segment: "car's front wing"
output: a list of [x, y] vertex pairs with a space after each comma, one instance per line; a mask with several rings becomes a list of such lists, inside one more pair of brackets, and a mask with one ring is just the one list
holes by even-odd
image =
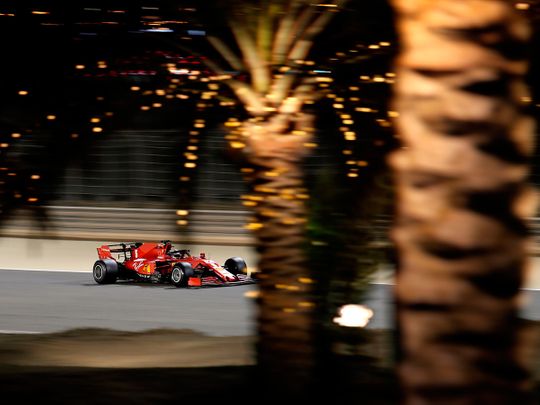
[[238, 274], [238, 281], [224, 281], [215, 276], [200, 277], [191, 277], [188, 281], [188, 287], [196, 288], [207, 287], [228, 286], [241, 285], [252, 284], [256, 282], [255, 279], [243, 274]]

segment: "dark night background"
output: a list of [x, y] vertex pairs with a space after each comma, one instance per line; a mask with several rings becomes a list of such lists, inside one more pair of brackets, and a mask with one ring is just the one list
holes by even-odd
[[[134, 200], [178, 204], [182, 188], [189, 187], [188, 194], [198, 200], [229, 204], [232, 196], [209, 190], [210, 185], [179, 184], [177, 179], [182, 176], [181, 162], [173, 150], [183, 150], [187, 131], [197, 117], [205, 117], [208, 127], [216, 129], [229, 115], [242, 115], [237, 107], [223, 108], [214, 104], [200, 111], [193, 100], [204, 90], [200, 82], [167, 72], [167, 63], [175, 63], [177, 68], [200, 69], [201, 77], [212, 74], [202, 63], [203, 58], [219, 59], [201, 34], [209, 30], [225, 38], [225, 22], [210, 11], [214, 2], [205, 2], [203, 6], [187, 1], [148, 1], [75, 1], [68, 4], [58, 1], [41, 2], [21, 1], [3, 2], [0, 6], [0, 33], [3, 39], [3, 60], [0, 87], [3, 96], [0, 108], [0, 140], [4, 146], [0, 150], [3, 214], [8, 215], [12, 208], [28, 204], [32, 206], [66, 200], [82, 203], [89, 200], [114, 201], [125, 204]], [[387, 82], [361, 81], [360, 76], [374, 77], [391, 71], [391, 59], [396, 49], [391, 12], [385, 2], [367, 5], [361, 1], [352, 1], [349, 8], [316, 43], [317, 52], [312, 55], [318, 69], [332, 71], [337, 97], [360, 97], [362, 106], [379, 110], [378, 114], [357, 113], [354, 119], [360, 135], [350, 158], [368, 162], [363, 172], [367, 178], [384, 170], [384, 154], [394, 146], [393, 134], [387, 121], [386, 106], [391, 90]], [[337, 130], [339, 123], [330, 101], [323, 101], [315, 107], [320, 109], [321, 146], [308, 164], [312, 173], [345, 171], [343, 159], [333, 156], [341, 154], [342, 145]], [[127, 187], [138, 174], [127, 169], [129, 160], [144, 160], [149, 171], [161, 161], [168, 170], [149, 176], [161, 179], [169, 194], [151, 189], [123, 194], [109, 191], [121, 182]], [[144, 148], [156, 139], [168, 150], [157, 158], [148, 156], [149, 149]], [[121, 140], [118, 131], [142, 132], [138, 141]], [[213, 159], [227, 161], [219, 142], [214, 140]], [[174, 32], [148, 32], [151, 23]], [[345, 178], [342, 187], [360, 187], [359, 181], [352, 182]], [[381, 42], [391, 44], [372, 51], [367, 46]], [[69, 174], [68, 167], [78, 166], [76, 178]], [[101, 181], [106, 187], [92, 189], [91, 184]], [[179, 136], [163, 135], [160, 131], [178, 132]], [[136, 148], [143, 150], [142, 155], [131, 156]], [[243, 187], [238, 176], [236, 194]], [[166, 96], [156, 94], [157, 89], [166, 90]], [[27, 181], [32, 174], [40, 178]], [[91, 123], [92, 118], [100, 119], [99, 123]], [[98, 126], [102, 132], [92, 132]], [[177, 98], [181, 94], [190, 98]]]
[[[26, 204], [45, 204], [50, 200], [75, 199], [87, 200], [92, 193], [69, 192], [58, 188], [68, 166], [74, 162], [81, 164], [83, 173], [90, 173], [97, 167], [92, 156], [97, 145], [114, 137], [113, 132], [120, 130], [144, 130], [150, 140], [158, 130], [178, 130], [180, 136], [173, 140], [169, 134], [167, 148], [182, 149], [186, 131], [200, 113], [215, 127], [232, 114], [240, 115], [241, 111], [211, 106], [201, 113], [193, 101], [203, 88], [200, 82], [169, 74], [166, 64], [173, 62], [179, 68], [200, 69], [203, 77], [212, 73], [200, 63], [202, 58], [219, 59], [200, 33], [213, 32], [226, 39], [225, 21], [214, 10], [219, 1], [202, 2], [161, 0], [129, 1], [44, 1], [14, 0], [0, 3], [0, 33], [2, 37], [3, 62], [0, 68], [0, 91], [3, 96], [0, 106], [0, 152], [3, 210], [6, 215], [10, 208]], [[358, 0], [349, 3], [349, 10], [341, 15], [317, 41], [312, 57], [318, 69], [331, 69], [337, 96], [359, 96], [362, 106], [378, 109], [380, 114], [359, 113], [354, 117], [359, 137], [352, 158], [369, 162], [363, 173], [384, 171], [384, 155], [396, 145], [391, 126], [376, 120], [387, 119], [386, 111], [391, 92], [391, 83], [360, 80], [360, 76], [377, 77], [391, 71], [393, 56], [397, 50], [391, 10], [386, 2], [366, 2]], [[312, 165], [317, 171], [336, 169], [345, 162], [335, 158], [341, 147], [328, 132], [335, 132], [339, 126], [328, 102], [320, 102], [319, 126], [325, 134]], [[531, 73], [529, 79], [533, 96], [531, 104], [532, 113], [536, 115], [538, 108], [536, 102], [539, 84], [535, 74], [538, 64], [536, 49], [538, 30], [536, 30], [531, 49]], [[175, 182], [181, 175], [181, 162], [175, 162], [174, 152], [163, 155], [167, 169], [175, 173], [163, 185], [179, 192], [184, 185]], [[143, 193], [152, 194], [150, 190], [125, 196], [109, 195], [104, 199], [128, 202], [132, 198], [145, 200]], [[121, 141], [109, 159], [129, 159], [129, 150]], [[385, 41], [392, 45], [371, 51], [367, 46]], [[169, 29], [173, 32], [145, 32], [154, 27]], [[345, 182], [344, 187], [365, 187], [357, 182]], [[534, 23], [537, 12], [534, 3], [529, 11]], [[155, 93], [156, 89], [166, 89], [168, 99]], [[215, 194], [199, 198], [217, 200], [224, 199]], [[108, 177], [103, 169], [92, 177]], [[40, 179], [29, 182], [27, 177], [38, 174]], [[538, 184], [536, 159], [533, 181]], [[176, 92], [191, 96], [186, 99], [177, 98]], [[105, 166], [114, 171], [119, 171], [109, 161]], [[96, 125], [103, 130], [99, 134], [91, 131]], [[91, 118], [99, 118], [99, 124], [91, 124]], [[142, 111], [140, 106], [151, 106], [149, 111]], [[140, 86], [140, 91], [129, 90], [133, 86]], [[18, 95], [21, 90], [29, 91], [27, 95]], [[116, 182], [130, 175], [124, 173]], [[12, 133], [21, 134], [14, 139]]]
[[[223, 123], [230, 117], [243, 117], [239, 106], [219, 105], [232, 98], [223, 85], [219, 98], [208, 100], [200, 108], [201, 96], [209, 88], [201, 79], [213, 74], [204, 64], [204, 58], [220, 59], [207, 43], [204, 33], [211, 32], [227, 39], [226, 22], [214, 9], [221, 1], [147, 0], [85, 0], [61, 1], [1, 0], [0, 5], [0, 32], [2, 55], [0, 73], [0, 226], [21, 208], [33, 210], [44, 227], [48, 218], [40, 207], [51, 205], [181, 208], [190, 204], [213, 208], [242, 209], [239, 197], [245, 188], [234, 156], [226, 152]], [[385, 157], [397, 145], [388, 111], [392, 93], [392, 60], [399, 48], [393, 23], [393, 16], [387, 1], [352, 0], [349, 6], [317, 40], [311, 59], [316, 62], [312, 69], [331, 72], [333, 93], [350, 104], [357, 138], [348, 156], [341, 154], [345, 147], [339, 114], [332, 106], [334, 99], [326, 97], [316, 104], [319, 147], [306, 162], [309, 183], [313, 190], [320, 191], [317, 203], [330, 205], [338, 198], [344, 212], [357, 210], [359, 201], [370, 200], [363, 207], [367, 212], [388, 215], [392, 210]], [[533, 98], [528, 106], [532, 115], [538, 116], [540, 82], [538, 78], [540, 7], [530, 1], [529, 15], [534, 23], [534, 34], [530, 49], [531, 70], [528, 78]], [[201, 133], [197, 172], [186, 181], [183, 156], [194, 121], [204, 118], [206, 127]], [[221, 370], [198, 370], [190, 377], [171, 369], [170, 378], [184, 378], [195, 385], [210, 375], [227, 382], [238, 372], [235, 388], [250, 370], [246, 367], [241, 371], [225, 368]], [[53, 376], [37, 373], [36, 379], [62, 382], [67, 377], [60, 372]], [[532, 183], [540, 184], [537, 152], [532, 161]], [[148, 381], [149, 371], [129, 371], [133, 381]], [[168, 69], [171, 63], [179, 70], [200, 72], [193, 80], [189, 74], [173, 74]], [[372, 390], [383, 399], [393, 395], [375, 384]], [[99, 385], [101, 376], [80, 374], [75, 379], [94, 379]], [[352, 178], [349, 161], [362, 162]], [[152, 389], [166, 389], [163, 381], [153, 380]], [[35, 386], [46, 389], [45, 382]], [[159, 27], [165, 31], [147, 31]]]

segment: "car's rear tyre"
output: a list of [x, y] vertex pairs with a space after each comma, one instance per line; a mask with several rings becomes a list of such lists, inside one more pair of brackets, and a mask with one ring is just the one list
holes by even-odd
[[109, 259], [104, 259], [96, 261], [93, 267], [93, 277], [96, 283], [101, 284], [107, 284], [116, 282], [118, 275], [118, 264], [116, 261]]
[[194, 275], [194, 271], [190, 263], [178, 263], [173, 266], [171, 273], [170, 280], [173, 285], [177, 287], [184, 287], [188, 285], [188, 279]]
[[226, 270], [235, 275], [240, 274], [245, 274], [247, 271], [247, 266], [243, 258], [239, 257], [231, 257], [225, 261], [224, 266], [223, 266]]

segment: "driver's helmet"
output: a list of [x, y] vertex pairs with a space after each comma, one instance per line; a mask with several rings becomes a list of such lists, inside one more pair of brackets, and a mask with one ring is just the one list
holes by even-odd
[[206, 255], [205, 252], [201, 252], [200, 254], [200, 258], [202, 259], [206, 259]]
[[167, 241], [169, 240], [162, 242], [164, 246], [166, 252], [169, 252], [171, 250], [172, 246], [172, 245], [171, 241]]

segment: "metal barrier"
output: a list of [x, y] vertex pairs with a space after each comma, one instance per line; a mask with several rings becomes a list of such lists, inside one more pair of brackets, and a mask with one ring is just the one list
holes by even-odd
[[199, 209], [191, 210], [187, 217], [188, 225], [178, 225], [177, 221], [181, 218], [174, 209], [142, 208], [134, 208], [54, 206], [45, 206], [46, 220], [40, 223], [30, 210], [19, 210], [5, 223], [0, 231], [1, 237], [26, 237], [64, 239], [97, 240], [115, 241], [132, 240], [151, 241], [167, 239], [180, 242], [193, 243], [236, 245], [254, 245], [253, 237], [244, 226], [249, 217], [249, 211], [223, 210], [209, 210]]
[[[26, 209], [17, 210], [0, 228], [0, 237], [26, 237], [64, 239], [97, 240], [117, 241], [132, 240], [151, 241], [168, 239], [180, 242], [191, 243], [251, 246], [255, 244], [254, 236], [245, 227], [252, 213], [246, 210], [230, 209], [192, 209], [187, 216], [178, 215], [176, 209], [166, 208], [140, 208], [53, 205], [44, 207], [45, 220], [40, 222], [33, 211]], [[391, 247], [388, 233], [392, 224], [392, 218], [388, 216], [380, 216], [374, 219], [366, 231], [371, 232], [374, 237], [372, 245], [376, 247]], [[540, 217], [530, 217], [529, 222], [533, 241], [533, 254], [540, 255]], [[187, 225], [181, 225], [176, 222], [183, 219], [187, 220]]]

